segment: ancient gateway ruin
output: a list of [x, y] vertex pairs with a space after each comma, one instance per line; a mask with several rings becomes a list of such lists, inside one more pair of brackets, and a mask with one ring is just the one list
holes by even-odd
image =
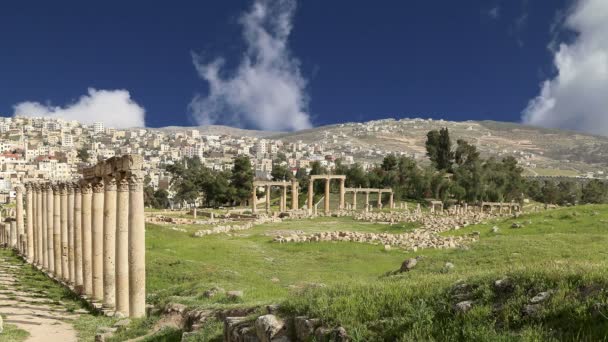
[[294, 210], [298, 209], [298, 185], [297, 180], [293, 179], [291, 182], [283, 181], [254, 181], [253, 183], [251, 208], [253, 214], [257, 213], [257, 205], [258, 201], [257, 192], [257, 188], [261, 187], [265, 187], [265, 194], [266, 198], [265, 203], [265, 209], [266, 213], [270, 213], [271, 193], [272, 187], [279, 187], [282, 189], [280, 201], [280, 211], [283, 212], [287, 211], [287, 191], [288, 187], [291, 187], [291, 209]]
[[345, 188], [344, 192], [352, 193], [352, 201], [347, 209], [353, 210], [357, 210], [357, 193], [365, 193], [365, 211], [369, 211], [369, 197], [370, 193], [377, 193], [377, 208], [381, 210], [383, 205], [382, 200], [382, 193], [389, 193], [389, 208], [394, 210], [394, 195], [392, 189], [365, 188]]
[[[145, 317], [145, 231], [142, 162], [139, 155], [128, 155], [109, 159], [84, 170], [82, 179], [74, 182], [31, 182], [16, 188], [16, 218], [0, 226], [1, 241], [22, 254], [29, 262], [91, 301], [97, 306], [101, 303], [101, 307], [106, 313], [134, 317]], [[23, 193], [25, 189], [25, 212]]]

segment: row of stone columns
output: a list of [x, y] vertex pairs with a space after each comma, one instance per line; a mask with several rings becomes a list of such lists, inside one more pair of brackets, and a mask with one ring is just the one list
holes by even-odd
[[[132, 155], [104, 161], [85, 174], [85, 178], [77, 182], [49, 183], [25, 183], [26, 197], [25, 214], [27, 221], [23, 247], [18, 250], [30, 261], [73, 288], [76, 292], [101, 303], [107, 311], [120, 313], [125, 316], [140, 317], [145, 316], [145, 238], [143, 188], [143, 176], [137, 171], [141, 163], [134, 163]], [[16, 230], [23, 225], [23, 202], [17, 195]], [[18, 187], [17, 194], [23, 193]]]
[[324, 212], [326, 215], [330, 213], [330, 183], [332, 179], [337, 179], [340, 181], [339, 192], [339, 209], [345, 209], [345, 176], [339, 175], [314, 175], [310, 176], [308, 190], [308, 200], [307, 205], [309, 214], [313, 214], [314, 200], [314, 180], [325, 180], [324, 193]]
[[[262, 185], [265, 189], [265, 210], [268, 214], [270, 212], [271, 192], [273, 186], [277, 186], [281, 187], [281, 195], [279, 205], [279, 211], [284, 212], [288, 210], [287, 199], [287, 190], [290, 183], [283, 181], [284, 182], [262, 181], [255, 181], [253, 185], [252, 194], [252, 206], [251, 206], [253, 214], [257, 213], [257, 188]], [[291, 209], [294, 210], [298, 209], [298, 185], [297, 180], [291, 180]]]

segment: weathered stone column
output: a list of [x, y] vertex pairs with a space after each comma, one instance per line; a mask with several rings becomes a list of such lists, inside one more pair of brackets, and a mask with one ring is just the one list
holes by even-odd
[[82, 268], [84, 293], [88, 296], [93, 296], [92, 264], [92, 189], [92, 185], [87, 181], [82, 181], [80, 185], [81, 193], [81, 219], [82, 253]]
[[117, 227], [116, 223], [117, 195], [116, 193], [117, 189], [116, 177], [107, 175], [104, 179], [104, 187], [105, 191], [104, 196], [103, 223], [103, 303], [106, 308], [114, 308], [115, 304], [115, 268], [116, 246], [116, 231]]
[[324, 208], [324, 212], [327, 216], [329, 214], [330, 210], [330, 178], [326, 178], [325, 181], [325, 189]]
[[251, 206], [252, 214], [256, 214], [257, 212], [257, 187], [254, 185], [253, 184], [252, 191], [252, 201]]
[[378, 191], [377, 205], [378, 209], [381, 209], [382, 201], [382, 192], [380, 191]]
[[82, 241], [82, 197], [79, 183], [74, 183], [72, 187], [73, 189], [74, 202], [73, 209], [73, 228], [74, 240], [73, 244], [74, 254], [74, 284], [77, 292], [83, 293], [83, 264]]
[[47, 249], [48, 271], [54, 275], [55, 269], [55, 258], [53, 237], [54, 231], [54, 220], [53, 216], [54, 210], [54, 196], [53, 185], [49, 183], [47, 191], [47, 213], [46, 217], [47, 223]]
[[32, 218], [31, 216], [32, 223], [33, 257], [33, 261], [32, 259], [34, 265], [38, 265], [38, 241], [37, 236], [38, 238], [38, 234], [37, 227], [38, 229], [37, 218], [37, 197], [38, 195], [37, 184], [33, 183], [30, 183], [32, 195]]
[[339, 201], [339, 209], [344, 209], [345, 199], [345, 179], [341, 178], [343, 179], [340, 179], [340, 186], [339, 190], [340, 194]]
[[265, 189], [266, 195], [265, 193], [266, 199], [266, 213], [269, 213], [270, 211], [271, 190], [271, 186], [270, 185], [266, 185]]
[[55, 184], [53, 187], [53, 237], [54, 263], [54, 273], [57, 278], [63, 278], [62, 261], [61, 231], [62, 230], [61, 223], [61, 190], [59, 184]]
[[40, 258], [44, 269], [48, 269], [47, 234], [47, 188], [47, 184], [40, 184], [40, 211], [41, 215], [40, 220], [41, 220], [40, 231], [40, 237], [42, 241], [40, 242], [41, 254]]
[[369, 193], [367, 190], [365, 193], [365, 211], [368, 212], [369, 212]]
[[357, 191], [353, 191], [352, 208], [354, 210], [356, 210], [357, 206]]
[[394, 209], [394, 193], [392, 192], [390, 192], [389, 199], [389, 209]]
[[311, 215], [313, 214], [314, 200], [314, 185], [313, 187], [314, 182], [313, 179], [311, 179], [309, 180], [308, 191], [308, 201], [307, 205], [310, 216]]
[[132, 174], [129, 179], [129, 269], [130, 317], [145, 317], [145, 312], [145, 227], [144, 214], [143, 191], [143, 176], [139, 174]]
[[285, 212], [287, 209], [287, 186], [285, 185], [282, 186], [281, 201], [281, 212]]
[[70, 283], [75, 284], [75, 245], [74, 222], [74, 187], [72, 183], [66, 183], [67, 199], [67, 227], [68, 249], [67, 251], [68, 255], [68, 279]]
[[24, 224], [23, 201], [23, 187], [20, 185], [16, 187], [16, 223], [17, 227], [16, 246], [17, 250], [22, 254], [23, 254], [21, 243], [21, 237], [24, 232]]
[[18, 240], [17, 221], [13, 219], [12, 219], [10, 223], [10, 236], [9, 234], [10, 240], [9, 238], [11, 248], [16, 249], [18, 246]]
[[293, 179], [291, 183], [291, 199], [292, 197], [291, 204], [292, 210], [297, 210], [299, 205], [298, 192], [298, 184], [296, 179]]
[[104, 184], [100, 179], [93, 183], [92, 208], [92, 268], [93, 290], [93, 298], [97, 300], [103, 300], [103, 228], [104, 192]]
[[62, 272], [61, 275], [64, 280], [69, 281], [69, 272], [68, 241], [68, 212], [67, 203], [68, 205], [67, 196], [67, 188], [65, 183], [60, 184], [60, 226], [61, 256], [61, 268]]
[[34, 261], [34, 222], [33, 199], [32, 186], [28, 183], [26, 186], [26, 214], [27, 218], [26, 241], [27, 248], [26, 249], [26, 256], [30, 263]]
[[130, 314], [129, 305], [129, 185], [128, 180], [124, 177], [120, 177], [117, 182], [116, 235], [116, 311], [128, 316]]

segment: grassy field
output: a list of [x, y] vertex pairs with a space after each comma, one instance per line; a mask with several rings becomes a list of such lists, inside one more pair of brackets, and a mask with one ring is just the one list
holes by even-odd
[[[217, 308], [281, 303], [286, 315], [307, 315], [320, 318], [329, 324], [342, 324], [355, 341], [394, 340], [535, 340], [543, 339], [598, 340], [606, 339], [608, 308], [607, 300], [608, 276], [608, 206], [582, 206], [526, 215], [519, 218], [473, 226], [445, 234], [463, 234], [480, 231], [480, 241], [465, 249], [419, 251], [415, 253], [398, 250], [385, 251], [381, 246], [340, 242], [281, 244], [271, 242], [274, 233], [292, 230], [310, 232], [335, 230], [404, 232], [413, 226], [391, 226], [354, 221], [348, 218], [321, 218], [264, 225], [230, 235], [222, 234], [199, 238], [153, 225], [147, 225], [147, 264], [149, 302], [180, 302], [192, 307]], [[232, 302], [222, 295], [207, 299], [201, 294], [214, 286], [245, 292], [242, 299]], [[553, 295], [533, 314], [524, 312], [531, 298], [543, 291], [550, 291]], [[417, 256], [423, 257], [413, 271], [399, 275], [387, 276], [388, 272], [398, 269], [403, 260]], [[220, 337], [221, 323], [213, 322], [200, 332], [202, 341]], [[454, 303], [465, 299], [473, 301], [473, 308], [465, 314], [455, 313]], [[506, 292], [496, 292], [493, 282], [506, 276], [511, 284]], [[510, 229], [513, 222], [523, 223], [524, 228]], [[490, 231], [493, 225], [501, 228], [497, 234]], [[445, 269], [446, 262], [452, 263], [455, 268]]]

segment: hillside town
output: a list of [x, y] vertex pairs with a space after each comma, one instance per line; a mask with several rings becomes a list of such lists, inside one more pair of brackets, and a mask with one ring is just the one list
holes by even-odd
[[[10, 191], [16, 184], [38, 180], [63, 181], [77, 177], [82, 168], [111, 157], [129, 154], [137, 154], [143, 156], [145, 170], [149, 177], [149, 185], [156, 189], [169, 189], [171, 175], [164, 171], [165, 167], [188, 158], [198, 157], [206, 167], [218, 171], [232, 170], [234, 156], [244, 155], [249, 157], [255, 170], [255, 179], [270, 179], [274, 161], [280, 160], [279, 164], [295, 174], [300, 168], [310, 172], [311, 163], [318, 162], [324, 169], [333, 170], [338, 159], [344, 165], [360, 164], [364, 170], [369, 170], [387, 155], [392, 154], [410, 157], [416, 160], [426, 160], [425, 152], [412, 143], [405, 150], [386, 144], [365, 145], [366, 139], [382, 139], [383, 135], [405, 135], [409, 132], [430, 129], [437, 125], [449, 125], [452, 129], [480, 136], [475, 140], [484, 151], [497, 155], [514, 155], [522, 167], [533, 170], [542, 154], [524, 146], [520, 149], [509, 150], [495, 146], [490, 133], [483, 132], [474, 124], [465, 122], [459, 123], [424, 119], [380, 120], [363, 123], [348, 123], [332, 126], [328, 129], [310, 134], [305, 141], [292, 137], [266, 137], [258, 135], [237, 135], [219, 131], [212, 134], [202, 133], [197, 127], [145, 128], [118, 129], [106, 126], [101, 121], [88, 125], [75, 121], [69, 121], [58, 118], [17, 116], [0, 118], [0, 201], [6, 202], [15, 194]], [[602, 171], [580, 175], [589, 178], [605, 178]]]
[[[82, 168], [104, 159], [127, 154], [138, 154], [144, 157], [144, 168], [150, 178], [150, 185], [157, 189], [168, 189], [171, 176], [163, 172], [163, 166], [172, 164], [185, 158], [198, 157], [204, 165], [214, 170], [230, 170], [233, 166], [233, 157], [237, 155], [246, 155], [250, 157], [258, 179], [269, 179], [274, 159], [280, 155], [285, 156], [283, 164], [294, 171], [301, 168], [307, 169], [313, 161], [318, 161], [325, 167], [331, 169], [336, 161], [331, 151], [325, 151], [322, 144], [284, 143], [280, 140], [272, 140], [256, 137], [221, 135], [201, 135], [199, 130], [192, 128], [167, 132], [160, 129], [116, 129], [99, 122], [88, 125], [62, 119], [27, 117], [0, 117], [0, 167], [0, 192], [4, 202], [12, 195], [10, 191], [16, 184], [38, 180], [63, 181], [69, 180], [77, 176]], [[353, 157], [342, 153], [340, 156], [346, 163], [353, 162]]]

